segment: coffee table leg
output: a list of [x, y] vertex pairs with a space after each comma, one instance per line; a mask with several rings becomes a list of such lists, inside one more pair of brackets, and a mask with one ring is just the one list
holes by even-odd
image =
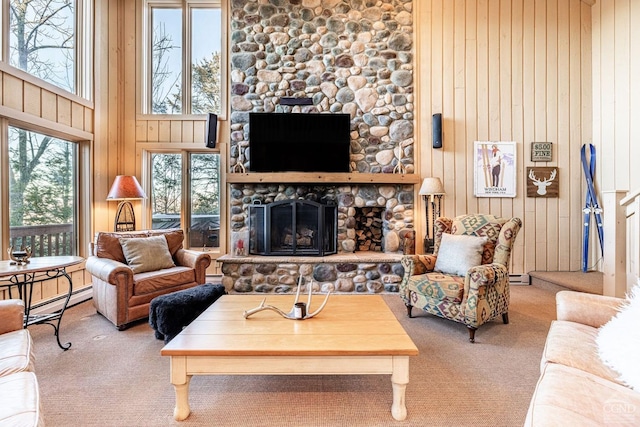
[[174, 409], [174, 420], [181, 421], [188, 417], [190, 413], [190, 407], [188, 399], [189, 387], [191, 376], [186, 374], [186, 358], [173, 356], [171, 359], [171, 382], [174, 387], [176, 398], [176, 405]]
[[391, 412], [394, 419], [401, 421], [405, 419], [407, 415], [407, 412], [405, 404], [405, 396], [406, 386], [409, 381], [409, 360], [408, 356], [395, 356], [393, 359], [393, 370], [391, 378], [393, 393], [393, 399], [391, 408]]

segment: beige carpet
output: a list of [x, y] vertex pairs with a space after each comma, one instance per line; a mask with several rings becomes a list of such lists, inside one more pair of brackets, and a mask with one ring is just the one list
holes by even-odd
[[45, 421], [47, 426], [364, 426], [522, 426], [539, 373], [539, 361], [550, 322], [555, 316], [554, 295], [561, 288], [551, 285], [539, 286], [513, 286], [509, 326], [496, 320], [478, 329], [475, 345], [468, 343], [466, 327], [423, 313], [412, 319], [406, 318], [404, 305], [396, 294], [383, 296], [420, 350], [420, 355], [410, 360], [410, 381], [406, 393], [407, 419], [403, 422], [394, 421], [390, 413], [392, 394], [390, 376], [247, 376], [193, 377], [190, 389], [191, 416], [181, 423], [173, 420], [174, 392], [169, 382], [169, 359], [158, 355], [164, 343], [155, 339], [149, 326], [145, 322], [121, 332], [94, 311], [91, 301], [70, 308], [63, 318], [61, 342], [72, 341], [72, 348], [66, 352], [59, 350], [49, 325], [30, 326], [35, 341], [37, 373], [40, 385]]

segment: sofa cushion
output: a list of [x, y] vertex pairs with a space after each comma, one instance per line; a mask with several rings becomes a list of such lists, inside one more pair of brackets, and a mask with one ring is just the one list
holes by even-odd
[[157, 235], [161, 235], [166, 238], [169, 250], [172, 256], [175, 256], [179, 249], [183, 248], [184, 232], [180, 229], [174, 229], [169, 231], [165, 230], [160, 231], [150, 230], [148, 234], [152, 236]]
[[623, 383], [616, 378], [620, 376], [615, 371], [603, 364], [599, 357], [596, 340], [598, 333], [597, 329], [583, 324], [567, 321], [553, 321], [547, 337], [541, 360], [541, 372], [547, 363], [561, 364], [585, 371], [607, 380]]
[[0, 335], [0, 349], [3, 349], [0, 353], [0, 377], [18, 372], [34, 370], [34, 365], [33, 344], [32, 339], [27, 329], [22, 329]]
[[464, 277], [460, 276], [453, 276], [436, 272], [419, 275], [409, 277], [407, 286], [409, 291], [413, 291], [430, 299], [435, 303], [443, 301], [447, 301], [458, 304], [462, 302], [464, 287]]
[[116, 233], [114, 232], [97, 232], [95, 240], [95, 253], [97, 257], [111, 259], [122, 263], [126, 263], [126, 259], [122, 250], [121, 244], [119, 239], [124, 238], [146, 237], [146, 233], [140, 232], [124, 233], [120, 232]]
[[168, 247], [167, 241], [164, 236], [153, 236], [145, 238], [121, 238], [120, 241], [127, 263], [135, 273], [133, 274], [164, 269], [174, 267], [175, 265]]
[[604, 364], [608, 366], [620, 374], [619, 379], [624, 383], [640, 393], [640, 287], [636, 287], [632, 291], [628, 302], [621, 307], [619, 313], [603, 326], [599, 330], [596, 341], [598, 346], [599, 354]]
[[613, 425], [640, 425], [640, 394], [624, 386], [584, 371], [560, 364], [551, 363], [544, 366], [531, 401], [524, 425], [529, 426], [579, 426], [583, 427]]
[[5, 426], [40, 426], [44, 425], [41, 412], [37, 378], [33, 372], [18, 372], [5, 377], [0, 377], [0, 425]]
[[159, 271], [153, 271], [136, 274], [134, 274], [134, 286], [133, 293], [135, 296], [146, 295], [187, 284], [196, 283], [195, 270], [191, 268], [182, 266], [177, 266], [170, 269], [166, 269]]
[[439, 272], [452, 275], [465, 276], [467, 272], [470, 268], [481, 264], [482, 260], [483, 248], [487, 241], [487, 237], [482, 237], [462, 235], [453, 235], [443, 232], [434, 269]]

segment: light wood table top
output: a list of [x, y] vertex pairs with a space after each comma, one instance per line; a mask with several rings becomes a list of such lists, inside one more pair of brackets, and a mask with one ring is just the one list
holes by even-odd
[[[418, 354], [418, 350], [380, 295], [331, 295], [325, 308], [315, 317], [303, 320], [289, 320], [272, 311], [263, 311], [255, 314], [245, 320], [242, 313], [257, 306], [266, 296], [256, 295], [224, 295], [161, 350], [163, 356], [321, 356], [397, 355], [412, 356]], [[287, 313], [293, 305], [294, 295], [268, 295], [265, 304], [276, 306]], [[324, 295], [314, 295], [310, 312], [318, 307], [324, 299]], [[300, 301], [306, 302], [306, 297], [301, 296]]]

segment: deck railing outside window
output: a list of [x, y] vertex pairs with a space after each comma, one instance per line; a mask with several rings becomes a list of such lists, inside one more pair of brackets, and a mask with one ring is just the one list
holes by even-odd
[[74, 232], [72, 224], [50, 224], [46, 225], [20, 226], [10, 227], [10, 241], [9, 246], [13, 246], [15, 251], [24, 247], [30, 247], [32, 252], [32, 257], [76, 255], [76, 248]]

